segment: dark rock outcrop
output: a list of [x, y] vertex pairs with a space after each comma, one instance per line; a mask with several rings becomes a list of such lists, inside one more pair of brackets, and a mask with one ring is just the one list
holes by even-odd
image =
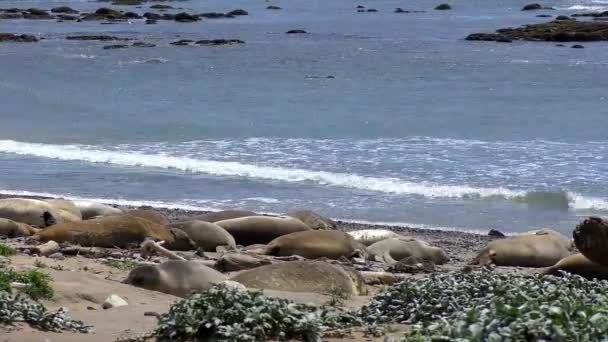
[[156, 45], [154, 44], [143, 42], [135, 42], [131, 45], [134, 47], [138, 47], [147, 48], [156, 47]]
[[522, 11], [539, 10], [553, 10], [553, 8], [551, 7], [545, 7], [537, 3], [526, 4], [522, 9]]
[[235, 39], [214, 39], [212, 40], [200, 40], [195, 43], [196, 45], [209, 46], [234, 45], [237, 44], [244, 44], [245, 42], [241, 40]]
[[104, 50], [115, 49], [120, 49], [127, 48], [130, 46], [123, 44], [115, 44], [117, 45], [112, 45], [104, 46], [103, 48]]
[[272, 10], [281, 10], [282, 8], [278, 6], [271, 5], [269, 6], [265, 9]]
[[170, 43], [171, 45], [180, 46], [185, 46], [189, 45], [194, 42], [193, 40], [183, 39], [181, 40], [180, 40]]
[[285, 33], [287, 34], [306, 34], [307, 32], [307, 31], [300, 29], [292, 29], [294, 30], [290, 30]]
[[163, 17], [159, 14], [150, 12], [147, 12], [143, 14], [143, 16], [144, 18], [149, 19], [158, 20], [162, 18]]
[[608, 17], [608, 11], [604, 11], [603, 12], [599, 12], [583, 13], [579, 13], [573, 14], [570, 16], [575, 17], [591, 17], [595, 18]]
[[585, 46], [578, 44], [574, 44], [576, 45], [572, 45], [571, 48], [579, 49], [583, 49], [584, 47]]
[[157, 4], [150, 6], [151, 9], [173, 9], [173, 7], [169, 5]]
[[228, 15], [237, 16], [242, 16], [250, 14], [246, 11], [242, 9], [237, 9], [228, 13]]
[[69, 40], [86, 40], [105, 41], [114, 41], [129, 40], [126, 38], [121, 38], [113, 36], [103, 35], [80, 35], [76, 36], [67, 36], [66, 39]]
[[174, 18], [175, 21], [183, 23], [192, 22], [198, 21], [199, 19], [198, 17], [184, 12], [183, 12], [175, 15]]
[[450, 10], [452, 9], [450, 5], [446, 3], [445, 3], [438, 5], [433, 9], [438, 10]]
[[603, 41], [608, 40], [608, 23], [604, 22], [595, 22], [568, 20], [557, 20], [546, 23], [530, 25], [517, 28], [508, 28], [496, 30], [496, 33], [475, 33], [468, 36], [466, 40], [494, 41], [505, 40], [546, 41], [566, 42], [575, 41]]
[[50, 10], [53, 13], [72, 14], [77, 14], [80, 12], [67, 6], [62, 6], [60, 7], [56, 7]]
[[39, 40], [35, 36], [31, 35], [23, 34], [1, 33], [0, 34], [0, 42], [38, 42]]

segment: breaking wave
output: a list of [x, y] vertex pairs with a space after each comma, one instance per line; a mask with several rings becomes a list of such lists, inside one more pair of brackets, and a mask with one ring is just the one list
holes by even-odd
[[217, 176], [238, 177], [262, 180], [289, 182], [302, 182], [325, 186], [391, 194], [420, 196], [430, 198], [450, 198], [480, 200], [509, 200], [535, 207], [584, 210], [585, 209], [608, 210], [608, 199], [586, 197], [574, 193], [558, 192], [542, 192], [513, 190], [502, 187], [476, 187], [465, 185], [444, 185], [425, 182], [410, 182], [399, 178], [363, 176], [356, 174], [302, 169], [285, 167], [269, 166], [231, 161], [222, 161], [128, 151], [100, 149], [92, 146], [80, 145], [62, 145], [20, 142], [11, 140], [0, 140], [0, 153], [6, 153], [67, 161], [76, 161], [92, 163], [100, 163], [117, 166], [150, 168], [174, 170], [181, 172]]

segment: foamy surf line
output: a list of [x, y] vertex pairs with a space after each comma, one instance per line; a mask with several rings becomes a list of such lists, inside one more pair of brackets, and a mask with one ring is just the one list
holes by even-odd
[[220, 161], [173, 156], [150, 154], [132, 151], [110, 151], [82, 145], [61, 145], [21, 142], [10, 140], [0, 140], [0, 153], [5, 153], [66, 161], [74, 161], [120, 166], [175, 170], [182, 172], [218, 176], [226, 176], [275, 181], [309, 183], [332, 187], [370, 191], [389, 194], [422, 196], [429, 198], [455, 198], [479, 200], [508, 200], [535, 205], [565, 209], [583, 209], [608, 210], [608, 200], [600, 198], [589, 198], [576, 194], [557, 192], [553, 193], [517, 191], [500, 187], [494, 188], [473, 187], [466, 185], [444, 185], [421, 182], [415, 183], [396, 178], [363, 176], [355, 174], [258, 165], [227, 161]]

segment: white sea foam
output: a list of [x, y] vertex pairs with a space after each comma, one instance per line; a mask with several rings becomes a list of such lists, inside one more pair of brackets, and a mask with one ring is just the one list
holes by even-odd
[[601, 11], [608, 10], [608, 6], [604, 5], [605, 6], [591, 5], [574, 5], [569, 7], [561, 8], [556, 8], [559, 10], [575, 10], [594, 11]]
[[219, 161], [161, 154], [144, 153], [126, 150], [110, 150], [81, 145], [61, 145], [21, 142], [10, 140], [0, 140], [0, 153], [6, 153], [67, 161], [77, 161], [122, 166], [176, 170], [182, 172], [219, 176], [238, 177], [264, 180], [290, 182], [305, 182], [325, 186], [391, 194], [421, 196], [428, 198], [456, 198], [478, 200], [511, 200], [516, 202], [547, 207], [580, 209], [608, 210], [608, 199], [586, 197], [572, 193], [523, 191], [509, 189], [502, 187], [477, 187], [466, 185], [445, 185], [426, 182], [412, 182], [392, 177], [376, 177], [340, 172], [333, 172], [263, 165], [252, 163], [243, 163], [232, 161]]

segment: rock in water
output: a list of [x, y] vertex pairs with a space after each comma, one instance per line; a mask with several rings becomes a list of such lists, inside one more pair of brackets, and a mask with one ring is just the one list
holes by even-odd
[[543, 9], [543, 8], [540, 4], [536, 3], [526, 4], [522, 9], [522, 11], [537, 10]]
[[579, 224], [575, 229], [573, 233], [574, 242], [578, 250], [588, 259], [601, 265], [608, 266], [608, 251], [605, 246], [608, 246], [608, 221], [599, 217], [590, 217]]
[[108, 309], [123, 306], [128, 306], [128, 305], [127, 301], [117, 295], [113, 294], [112, 294], [104, 301], [103, 305], [103, 309]]
[[439, 5], [434, 8], [436, 10], [451, 10], [451, 6], [448, 4], [444, 3]]

